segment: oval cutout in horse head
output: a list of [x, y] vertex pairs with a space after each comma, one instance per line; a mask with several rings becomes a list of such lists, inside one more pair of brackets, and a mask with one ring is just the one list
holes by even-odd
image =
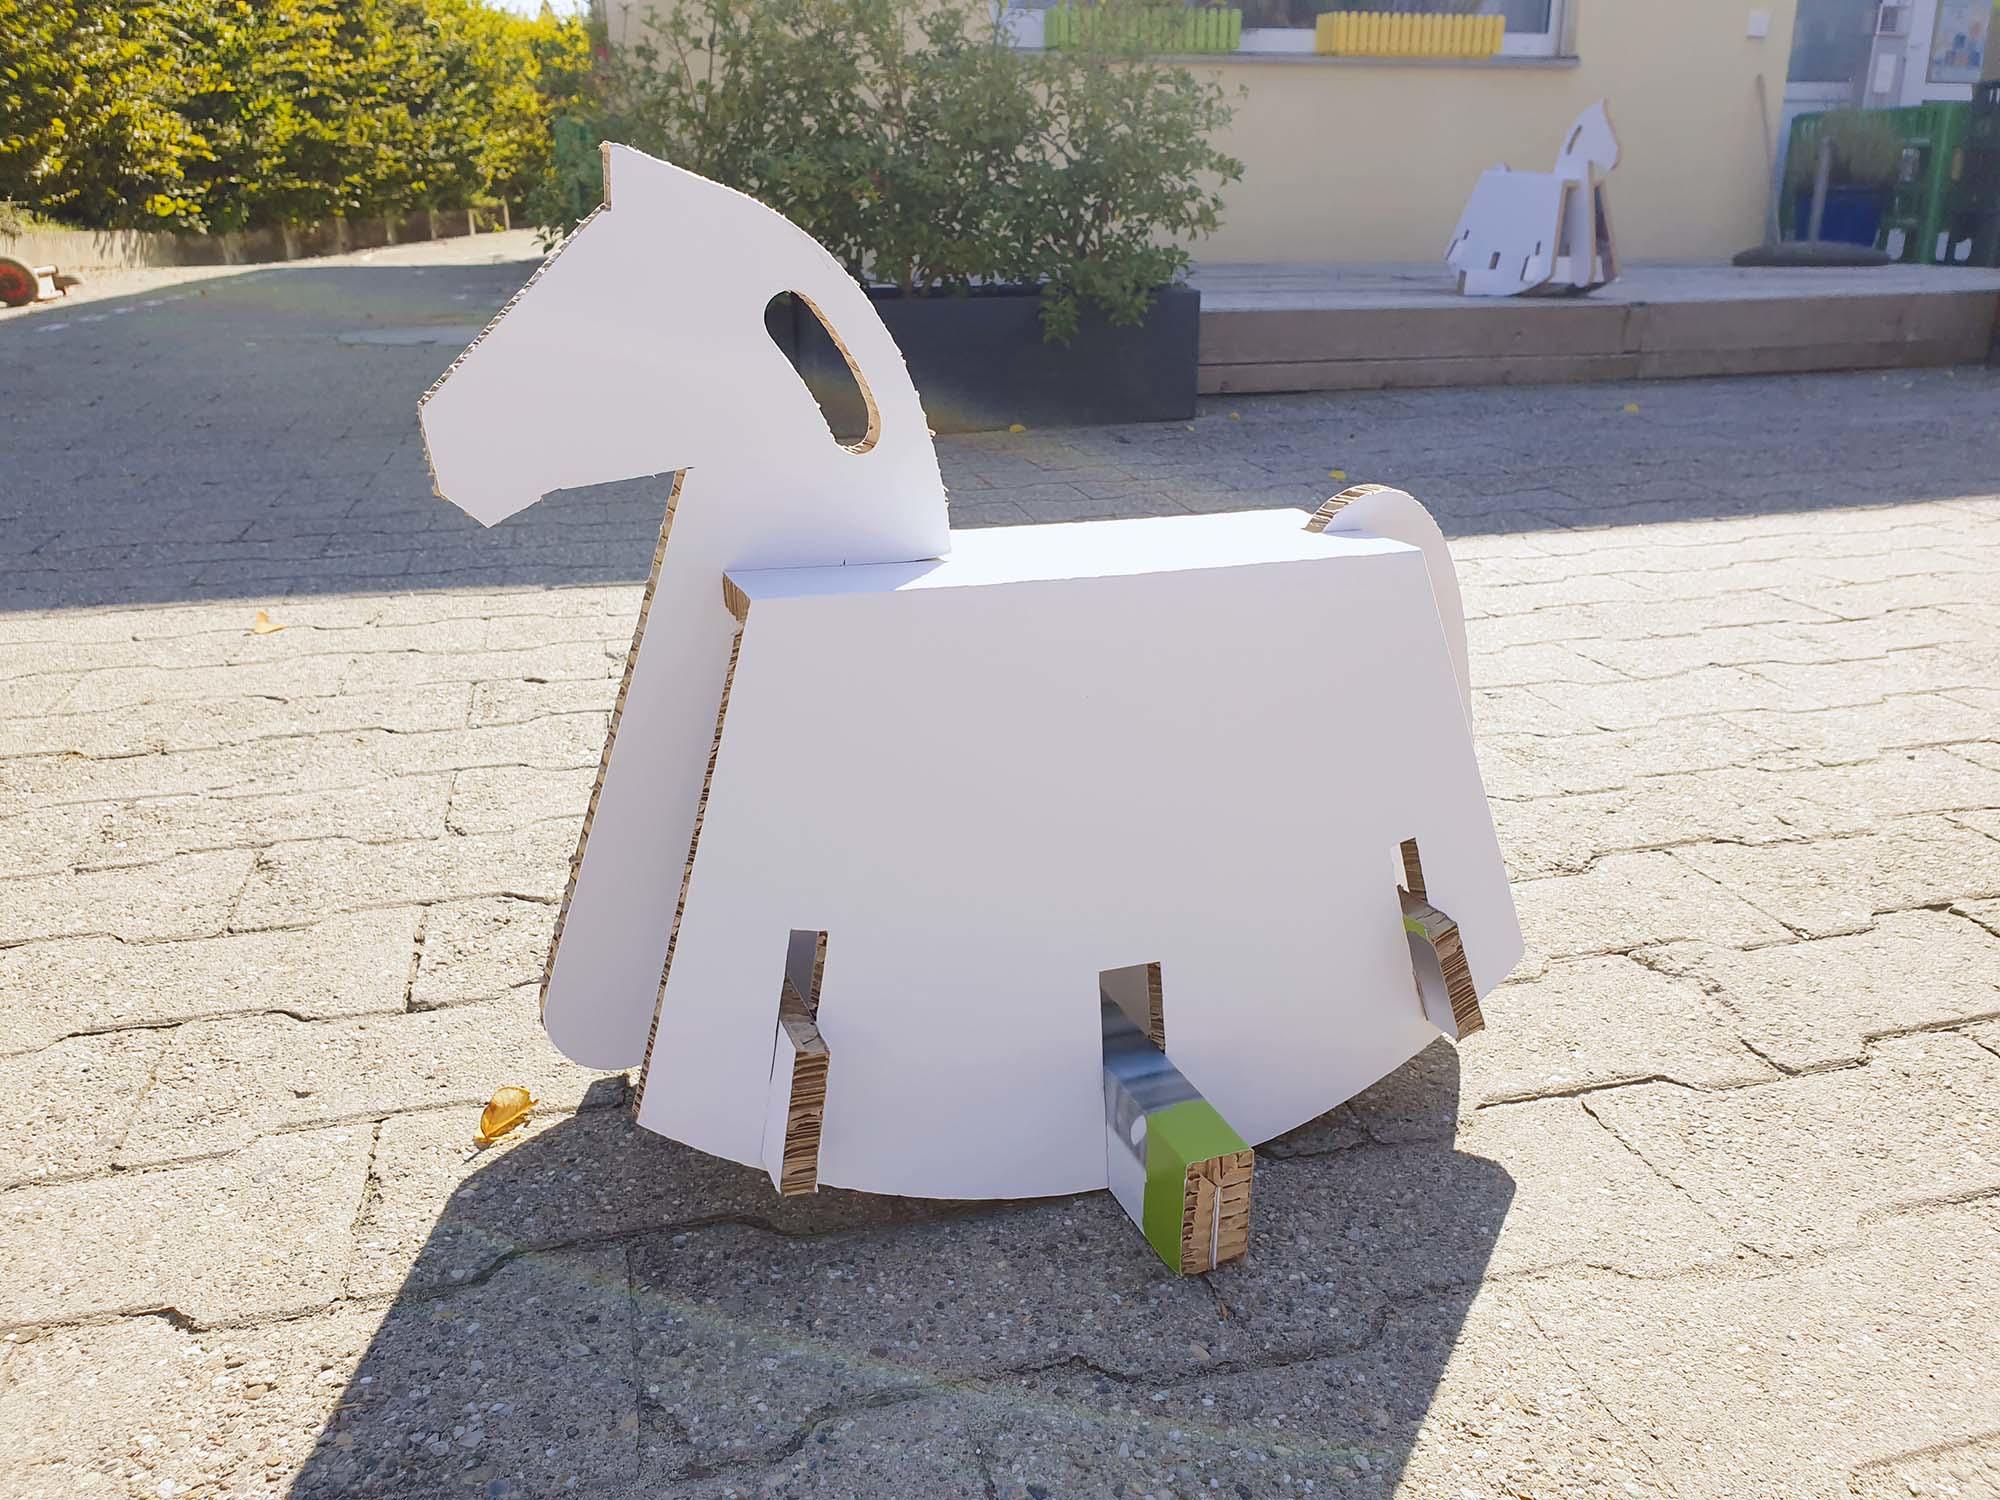
[[850, 453], [865, 454], [875, 447], [881, 435], [881, 412], [862, 370], [847, 345], [819, 305], [803, 292], [794, 290], [775, 295], [765, 309], [765, 328], [790, 362], [818, 406], [832, 439]]

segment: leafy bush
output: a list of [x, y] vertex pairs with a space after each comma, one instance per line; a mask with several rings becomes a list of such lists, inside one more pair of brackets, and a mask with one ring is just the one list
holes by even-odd
[[[575, 139], [615, 138], [752, 193], [813, 233], [860, 279], [914, 294], [960, 292], [980, 283], [1039, 286], [1047, 335], [1067, 340], [1085, 303], [1119, 323], [1141, 321], [1157, 286], [1180, 278], [1190, 262], [1185, 243], [1218, 227], [1221, 185], [1241, 177], [1242, 165], [1208, 143], [1231, 114], [1220, 88], [1185, 70], [1115, 48], [1115, 40], [1062, 51], [1024, 52], [1009, 45], [983, 0], [684, 0], [652, 15], [627, 54], [606, 63], [589, 117], [574, 122]], [[596, 202], [570, 179], [548, 198], [565, 230]], [[1104, 37], [1147, 34], [1137, 28], [1101, 28]]]
[[192, 6], [183, 0], [137, 0], [117, 6], [83, 0], [0, 0], [0, 166], [0, 195], [31, 209], [86, 224], [111, 225], [155, 215], [173, 219], [186, 203], [182, 189], [184, 160], [199, 144], [193, 128], [173, 108], [180, 74], [186, 65], [184, 23]]
[[1042, 53], [1031, 86], [1034, 126], [999, 215], [1003, 236], [1002, 278], [1044, 286], [1044, 325], [1050, 336], [1066, 339], [1075, 331], [1080, 301], [1097, 305], [1116, 323], [1137, 323], [1151, 305], [1153, 287], [1182, 279], [1191, 260], [1186, 244], [1220, 226], [1220, 185], [1240, 179], [1243, 164], [1214, 150], [1208, 138], [1231, 118], [1220, 89], [1181, 67], [1067, 51]]
[[234, 230], [352, 215], [394, 214], [520, 198], [549, 174], [550, 116], [580, 87], [590, 65], [587, 38], [578, 22], [517, 16], [473, 0], [0, 0], [0, 196], [82, 226]]

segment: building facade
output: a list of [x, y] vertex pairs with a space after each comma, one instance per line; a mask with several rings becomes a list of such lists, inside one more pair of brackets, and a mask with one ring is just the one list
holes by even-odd
[[[1235, 94], [1235, 118], [1217, 144], [1245, 163], [1244, 177], [1228, 189], [1222, 229], [1198, 248], [1209, 262], [1339, 263], [1438, 262], [1478, 174], [1495, 163], [1546, 171], [1570, 122], [1590, 102], [1607, 99], [1623, 153], [1609, 191], [1622, 255], [1629, 259], [1717, 259], [1762, 239], [1792, 38], [1795, 0], [1398, 0], [1386, 0], [1383, 10], [1481, 11], [1504, 19], [1497, 52], [1480, 58], [1330, 56], [1315, 52], [1315, 22], [1336, 0], [1244, 0], [1240, 41], [1232, 52], [1184, 58]], [[639, 0], [599, 0], [611, 44], [628, 43], [645, 10]], [[1017, 0], [1009, 21], [1019, 45], [1039, 45], [1045, 36], [1039, 6]]]

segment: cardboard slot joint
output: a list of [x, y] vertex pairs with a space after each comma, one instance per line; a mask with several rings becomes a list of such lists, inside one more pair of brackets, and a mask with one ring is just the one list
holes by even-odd
[[1439, 963], [1460, 1042], [1484, 1028], [1484, 1022], [1475, 985], [1471, 976], [1457, 924], [1446, 914], [1408, 891], [1400, 891], [1405, 927], [1431, 945]]
[[1416, 839], [1402, 841], [1400, 848], [1405, 878], [1404, 885], [1409, 894], [1420, 900], [1427, 898], [1419, 848]]
[[1183, 1274], [1198, 1274], [1247, 1254], [1255, 1152], [1244, 1150], [1189, 1164], [1184, 1182], [1180, 1269]]
[[790, 1096], [787, 1114], [779, 1187], [784, 1196], [800, 1196], [818, 1191], [818, 1163], [830, 1054], [798, 991], [787, 981], [780, 1006], [779, 1019], [781, 1038], [793, 1048]]

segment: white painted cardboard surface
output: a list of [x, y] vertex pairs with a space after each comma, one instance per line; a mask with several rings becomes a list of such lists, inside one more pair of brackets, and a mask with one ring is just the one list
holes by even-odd
[[1371, 536], [1398, 541], [1418, 549], [1423, 554], [1429, 581], [1453, 667], [1467, 711], [1469, 734], [1471, 705], [1467, 638], [1462, 598], [1447, 541], [1427, 509], [1405, 491], [1388, 487], [1374, 487], [1343, 505], [1325, 528], [1325, 535]]
[[766, 1098], [766, 1116], [763, 1130], [760, 1163], [770, 1177], [774, 1188], [781, 1187], [786, 1134], [796, 1055], [782, 1027], [773, 1021], [772, 1048]]
[[[602, 1069], [638, 1064], [651, 1021], [735, 623], [720, 599], [727, 568], [863, 563], [940, 556], [949, 545], [944, 494], [928, 429], [899, 351], [855, 281], [811, 237], [751, 198], [623, 147], [606, 147], [607, 206], [581, 226], [425, 400], [420, 418], [439, 493], [490, 526], [554, 490], [656, 474], [684, 471], [657, 579], [545, 990], [543, 1019], [553, 1042], [576, 1062]], [[864, 454], [835, 442], [814, 400], [762, 327], [766, 303], [784, 290], [806, 293], [847, 346], [880, 415], [880, 439]]]
[[1585, 109], [1565, 132], [1551, 173], [1511, 171], [1503, 165], [1487, 170], [1476, 183], [1452, 237], [1445, 259], [1460, 273], [1460, 289], [1465, 295], [1498, 296], [1557, 290], [1591, 290], [1616, 277], [1615, 255], [1611, 253], [1608, 218], [1600, 227], [1603, 177], [1618, 163], [1618, 145], [1604, 100]]
[[1030, 1196], [1106, 1186], [1098, 974], [1111, 965], [1160, 960], [1171, 1058], [1246, 1139], [1259, 1142], [1320, 1114], [1397, 1066], [1438, 1035], [1417, 998], [1390, 857], [1404, 838], [1421, 841], [1429, 899], [1458, 922], [1477, 989], [1488, 992], [1518, 960], [1522, 944], [1467, 730], [1462, 687], [1420, 550], [1390, 539], [1307, 533], [1303, 511], [1267, 512], [963, 532], [950, 559], [888, 566], [731, 572], [751, 602], [672, 972], [666, 982], [639, 1122], [719, 1156], [767, 1164], [776, 1005], [793, 929], [829, 931], [818, 1023], [832, 1056], [819, 1173], [822, 1184], [930, 1196]]

